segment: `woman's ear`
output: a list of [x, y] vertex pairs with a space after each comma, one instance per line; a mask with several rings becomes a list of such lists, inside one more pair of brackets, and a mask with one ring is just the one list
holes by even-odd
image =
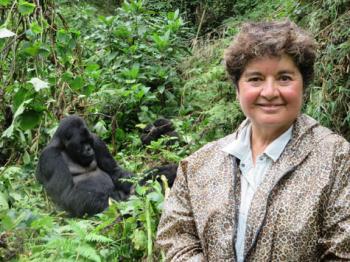
[[236, 94], [236, 99], [238, 102], [239, 98], [239, 89], [238, 82], [234, 83]]

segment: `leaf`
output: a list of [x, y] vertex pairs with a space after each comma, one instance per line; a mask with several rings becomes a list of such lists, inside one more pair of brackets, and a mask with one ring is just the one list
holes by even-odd
[[69, 82], [69, 83], [72, 89], [73, 88], [75, 90], [80, 90], [84, 85], [84, 79], [81, 77], [79, 76], [77, 77], [73, 80]]
[[0, 6], [6, 6], [10, 4], [11, 2], [11, 0], [0, 0]]
[[136, 250], [145, 250], [147, 246], [147, 237], [144, 231], [140, 230], [141, 229], [136, 229], [134, 232], [132, 239], [132, 241]]
[[136, 124], [135, 127], [142, 129], [143, 129], [148, 125], [141, 123], [140, 124]]
[[6, 210], [8, 210], [9, 209], [8, 200], [6, 196], [3, 192], [0, 192], [0, 212]]
[[100, 262], [101, 260], [101, 259], [98, 255], [95, 249], [86, 244], [82, 244], [76, 248], [77, 253], [83, 257], [94, 261], [96, 262]]
[[137, 79], [137, 78], [139, 74], [139, 66], [138, 64], [134, 64], [131, 69], [127, 69], [123, 70], [122, 74], [127, 78], [130, 79]]
[[39, 230], [40, 229], [49, 230], [47, 229], [52, 229], [54, 225], [53, 220], [53, 218], [49, 216], [44, 216], [37, 218], [31, 222], [30, 226], [31, 228]]
[[27, 82], [31, 83], [33, 85], [36, 92], [40, 91], [42, 89], [48, 88], [49, 86], [47, 82], [40, 80], [42, 79], [37, 78], [33, 78]]
[[90, 84], [86, 86], [83, 86], [82, 91], [81, 89], [82, 94], [86, 96], [90, 96], [93, 92], [95, 90], [95, 86]]
[[15, 228], [15, 223], [14, 218], [9, 215], [9, 214], [11, 211], [11, 210], [6, 214], [1, 216], [1, 228], [7, 230], [11, 230], [14, 226]]
[[31, 162], [30, 156], [28, 152], [26, 151], [25, 150], [23, 157], [22, 158], [25, 165], [29, 165]]
[[27, 110], [23, 112], [19, 119], [21, 129], [25, 131], [26, 130], [30, 130], [37, 126], [40, 122], [42, 114], [43, 113], [38, 112], [34, 110]]
[[147, 189], [147, 188], [148, 187], [144, 186], [137, 185], [135, 189], [135, 192], [139, 195], [144, 195], [146, 193]]
[[28, 42], [23, 45], [23, 47], [22, 52], [27, 55], [34, 56], [36, 56], [38, 54], [42, 47], [42, 43], [37, 41], [38, 42], [30, 43]]
[[36, 22], [32, 22], [34, 23], [31, 23], [30, 27], [32, 32], [35, 34], [38, 34], [43, 32], [43, 28]]
[[5, 28], [1, 28], [0, 31], [0, 39], [2, 38], [6, 38], [11, 37], [16, 35], [16, 34], [9, 30]]
[[86, 241], [90, 242], [105, 243], [110, 243], [114, 241], [110, 238], [106, 237], [102, 235], [100, 235], [93, 233], [89, 233], [85, 238]]
[[123, 141], [125, 139], [126, 135], [123, 129], [119, 128], [117, 128], [115, 134], [116, 141]]
[[19, 115], [20, 116], [25, 110], [25, 105], [26, 105], [32, 101], [34, 99], [28, 99], [21, 103], [21, 104], [16, 111], [13, 117], [13, 119], [12, 123], [3, 133], [1, 137], [5, 137], [10, 138], [12, 135], [14, 131], [15, 121]]
[[101, 68], [100, 67], [98, 64], [94, 63], [91, 64], [87, 64], [86, 68], [86, 72], [90, 73], [95, 71]]
[[24, 198], [23, 197], [21, 194], [14, 191], [10, 191], [9, 194], [10, 197], [16, 201], [20, 201]]
[[32, 14], [36, 6], [35, 4], [27, 2], [28, 1], [21, 1], [19, 2], [19, 6], [18, 8], [19, 12], [23, 15], [28, 15]]
[[98, 136], [102, 137], [108, 133], [108, 131], [106, 127], [105, 128], [106, 123], [103, 121], [101, 120], [97, 122], [93, 128], [94, 131], [96, 132]]
[[154, 192], [150, 192], [152, 193], [147, 194], [147, 198], [152, 201], [154, 202], [158, 202], [156, 203], [163, 201], [164, 198], [162, 194], [160, 193]]

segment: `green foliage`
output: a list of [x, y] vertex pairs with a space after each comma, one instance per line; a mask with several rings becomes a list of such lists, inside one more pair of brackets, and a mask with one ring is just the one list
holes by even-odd
[[221, 24], [224, 19], [226, 19], [235, 14], [237, 14], [236, 9], [237, 11], [236, 5], [241, 1], [223, 0], [184, 0], [180, 1], [172, 0], [162, 2], [155, 0], [146, 0], [146, 5], [153, 9], [160, 10], [179, 9], [183, 14], [187, 21], [199, 31], [203, 34], [208, 32], [216, 28]]
[[[185, 31], [178, 11], [155, 14], [149, 10], [145, 9], [142, 1], [126, 2], [116, 11], [116, 15], [107, 17], [100, 16], [96, 23], [94, 31], [85, 43], [87, 61], [93, 61], [99, 66], [100, 70], [97, 86], [97, 92], [92, 96], [91, 103], [93, 112], [115, 117], [119, 127], [124, 130], [133, 126], [140, 121], [145, 122], [154, 119], [156, 114], [170, 115], [176, 113], [178, 90], [174, 87], [179, 83], [175, 65], [185, 50], [184, 41]], [[100, 104], [101, 99], [107, 103]], [[96, 49], [100, 51], [96, 53]]]
[[0, 93], [1, 106], [0, 130], [4, 131], [1, 137], [0, 144], [2, 148], [10, 148], [5, 151], [6, 156], [24, 153], [27, 164], [32, 160], [29, 156], [37, 153], [40, 144], [41, 126], [49, 124], [48, 117], [60, 116], [70, 111], [68, 104], [73, 108], [79, 103], [73, 95], [77, 91], [77, 87], [70, 82], [66, 75], [77, 75], [79, 67], [79, 44], [77, 40], [80, 34], [77, 30], [65, 28], [59, 21], [54, 20], [56, 13], [54, 1], [45, 1], [42, 6], [37, 6], [37, 3], [22, 1], [15, 1], [10, 5], [5, 4], [0, 24], [13, 34], [0, 38], [0, 72], [0, 80], [3, 84]]
[[349, 56], [350, 50], [350, 9], [348, 1], [339, 0], [337, 1], [322, 1], [310, 4], [304, 6], [303, 12], [309, 14], [302, 19], [301, 23], [307, 25], [316, 37], [319, 44], [319, 55], [316, 66], [316, 73], [315, 80], [309, 91], [309, 100], [305, 110], [310, 115], [319, 120], [320, 122], [341, 134], [350, 140], [350, 80], [349, 76], [350, 64], [350, 60]]
[[[47, 140], [52, 123], [67, 113], [83, 112], [104, 117], [104, 128], [112, 131], [104, 133], [104, 137], [118, 141], [118, 147], [123, 141], [124, 133], [140, 122], [149, 122], [159, 115], [175, 115], [178, 107], [179, 95], [179, 78], [175, 66], [186, 50], [185, 39], [188, 33], [178, 11], [156, 13], [145, 8], [143, 1], [124, 1], [112, 16], [96, 16], [97, 10], [84, 4], [61, 1], [62, 5], [59, 9], [52, 1], [43, 2], [41, 6], [25, 1], [19, 1], [10, 6], [4, 3], [6, 19], [2, 21], [7, 31], [2, 31], [0, 41], [2, 81], [5, 85], [1, 87], [0, 97], [1, 105], [0, 130], [4, 131], [1, 138], [0, 145], [5, 148], [13, 148], [5, 151], [6, 156], [15, 155], [21, 152], [25, 154], [27, 163], [34, 159], [29, 156], [37, 154], [42, 142]], [[6, 112], [11, 112], [6, 119]]]
[[[243, 119], [243, 115], [240, 111], [238, 103], [235, 99], [235, 93], [234, 86], [227, 81], [220, 57], [222, 53], [216, 50], [223, 51], [217, 45], [213, 46], [208, 45], [201, 48], [197, 51], [192, 59], [188, 61], [188, 66], [192, 68], [194, 62], [199, 64], [208, 59], [214, 59], [208, 68], [198, 67], [193, 67], [195, 69], [183, 69], [186, 73], [188, 79], [183, 89], [182, 110], [182, 114], [190, 116], [187, 134], [198, 134], [194, 137], [190, 137], [190, 143], [200, 143], [195, 146], [197, 147], [215, 139], [222, 137], [227, 134], [231, 133]], [[217, 52], [216, 54], [209, 54], [214, 56], [209, 58], [203, 55], [203, 53], [211, 50]]]

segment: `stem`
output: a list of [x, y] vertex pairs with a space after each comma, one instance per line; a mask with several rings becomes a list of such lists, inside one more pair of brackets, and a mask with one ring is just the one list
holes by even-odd
[[12, 16], [12, 12], [14, 8], [17, 3], [17, 1], [14, 1], [12, 5], [8, 15], [3, 26], [6, 28], [8, 23], [9, 23], [10, 20]]
[[198, 41], [199, 34], [203, 23], [206, 12], [207, 6], [206, 4], [202, 13], [200, 21], [196, 35], [195, 39], [193, 43], [193, 47], [192, 50], [194, 50], [194, 48], [195, 48]]
[[170, 192], [170, 189], [168, 185], [168, 182], [165, 176], [163, 175], [162, 174], [161, 179], [163, 185], [164, 191], [164, 199], [167, 199]]
[[152, 246], [152, 231], [151, 224], [150, 207], [150, 201], [146, 196], [146, 206], [145, 210], [146, 216], [147, 237], [147, 262], [149, 262], [153, 261], [152, 256], [153, 247]]

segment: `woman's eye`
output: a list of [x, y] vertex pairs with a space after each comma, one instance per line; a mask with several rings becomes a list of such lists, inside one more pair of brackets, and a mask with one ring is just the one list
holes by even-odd
[[261, 78], [257, 77], [251, 77], [253, 78], [249, 78], [248, 81], [249, 82], [257, 82], [261, 80]]
[[289, 76], [287, 75], [283, 75], [281, 76], [280, 77], [280, 81], [290, 81], [293, 79]]

